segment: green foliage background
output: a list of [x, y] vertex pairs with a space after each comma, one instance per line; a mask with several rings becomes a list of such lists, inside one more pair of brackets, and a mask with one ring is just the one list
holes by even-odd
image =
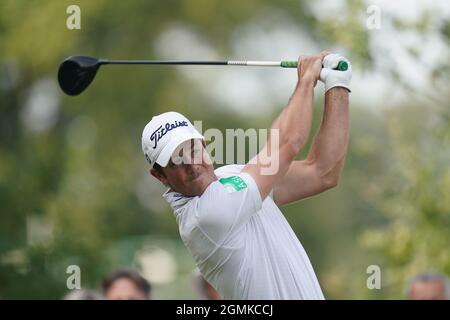
[[[73, 98], [56, 91], [58, 111], [52, 125], [44, 130], [31, 130], [27, 125], [26, 106], [42, 92], [55, 92], [57, 66], [67, 56], [79, 54], [115, 58], [162, 58], [154, 48], [159, 36], [174, 23], [188, 27], [225, 58], [234, 55], [232, 43], [236, 30], [255, 17], [267, 16], [263, 31], [276, 29], [277, 20], [270, 20], [272, 11], [294, 22], [322, 48], [338, 47], [347, 52], [357, 71], [365, 72], [381, 71], [384, 77], [395, 82], [397, 87], [410, 91], [408, 101], [393, 106], [389, 101], [375, 110], [364, 107], [364, 101], [351, 102], [351, 138], [348, 157], [341, 184], [328, 193], [282, 208], [310, 256], [326, 296], [333, 299], [380, 299], [403, 298], [403, 288], [408, 278], [419, 271], [434, 270], [450, 274], [450, 117], [448, 85], [449, 58], [440, 64], [427, 66], [432, 92], [418, 91], [394, 69], [374, 64], [377, 48], [370, 45], [372, 35], [365, 25], [367, 3], [355, 0], [342, 2], [345, 11], [336, 19], [317, 15], [306, 1], [231, 0], [227, 1], [192, 0], [146, 1], [81, 1], [5, 0], [0, 3], [0, 298], [21, 298], [58, 299], [66, 293], [66, 267], [75, 263], [82, 269], [82, 287], [96, 288], [104, 275], [120, 267], [136, 265], [136, 252], [143, 248], [159, 248], [170, 254], [176, 266], [175, 278], [155, 283], [155, 298], [196, 298], [191, 282], [193, 262], [179, 239], [177, 227], [169, 208], [156, 200], [163, 190], [153, 187], [140, 148], [141, 131], [151, 116], [172, 108], [195, 120], [203, 120], [203, 128], [266, 128], [284, 105], [274, 104], [271, 110], [246, 117], [215, 101], [213, 107], [204, 92], [173, 68], [110, 68], [99, 73], [93, 85], [83, 95]], [[398, 30], [442, 38], [448, 51], [450, 29], [449, 18], [424, 12], [418, 19], [406, 22], [388, 15], [382, 16]], [[82, 30], [66, 29], [66, 8], [73, 3], [79, 5], [82, 13]], [[374, 263], [382, 269], [382, 290], [368, 290], [366, 268]], [[317, 92], [314, 129], [319, 125], [323, 100]], [[143, 205], [136, 190], [147, 186], [151, 207]], [[297, 58], [293, 57], [268, 57], [262, 51], [260, 56], [238, 58], [265, 59]], [[408, 48], [421, 64], [420, 48]], [[429, 28], [437, 20], [439, 28]]]

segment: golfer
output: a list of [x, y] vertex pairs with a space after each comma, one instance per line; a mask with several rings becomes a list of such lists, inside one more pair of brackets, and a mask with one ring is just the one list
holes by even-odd
[[[143, 152], [151, 167], [150, 174], [169, 188], [163, 195], [174, 211], [182, 240], [192, 255], [198, 268], [206, 280], [226, 299], [325, 299], [319, 283], [306, 253], [279, 207], [323, 192], [337, 185], [344, 163], [348, 142], [348, 99], [352, 69], [349, 61], [340, 55], [323, 52], [317, 55], [299, 58], [298, 69], [298, 83], [287, 105], [273, 123], [271, 129], [279, 134], [269, 134], [265, 146], [255, 158], [245, 165], [226, 165], [214, 170], [211, 160], [205, 149], [204, 138], [184, 116], [175, 112], [169, 112], [153, 117], [143, 130], [142, 141]], [[313, 141], [306, 159], [299, 161], [294, 159], [308, 141], [312, 121], [314, 88], [320, 76], [325, 85], [325, 105], [321, 126]], [[332, 70], [341, 59], [350, 65], [347, 71]]]

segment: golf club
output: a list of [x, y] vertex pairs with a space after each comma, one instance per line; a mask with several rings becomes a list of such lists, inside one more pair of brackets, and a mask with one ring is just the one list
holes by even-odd
[[[130, 65], [223, 65], [246, 66], [256, 66], [292, 68], [297, 68], [297, 61], [194, 61], [172, 60], [115, 60], [99, 59], [87, 56], [72, 56], [65, 59], [61, 64], [58, 71], [58, 81], [61, 88], [67, 95], [75, 96], [80, 94], [88, 87], [95, 77], [98, 70], [101, 65], [113, 64]], [[340, 61], [335, 69], [337, 70], [344, 71], [348, 69], [348, 65], [346, 61]]]

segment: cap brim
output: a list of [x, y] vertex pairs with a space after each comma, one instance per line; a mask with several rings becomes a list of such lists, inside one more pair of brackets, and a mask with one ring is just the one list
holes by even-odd
[[159, 164], [160, 166], [165, 167], [166, 167], [173, 153], [179, 145], [186, 141], [193, 139], [199, 139], [204, 140], [204, 137], [200, 134], [196, 132], [192, 132], [182, 136], [169, 142], [162, 150], [155, 162]]

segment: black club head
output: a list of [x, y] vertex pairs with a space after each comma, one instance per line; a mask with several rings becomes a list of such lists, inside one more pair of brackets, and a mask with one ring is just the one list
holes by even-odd
[[62, 62], [58, 71], [58, 81], [61, 88], [66, 94], [73, 96], [78, 95], [88, 87], [93, 80], [100, 66], [99, 60], [93, 57], [81, 56], [71, 56]]

